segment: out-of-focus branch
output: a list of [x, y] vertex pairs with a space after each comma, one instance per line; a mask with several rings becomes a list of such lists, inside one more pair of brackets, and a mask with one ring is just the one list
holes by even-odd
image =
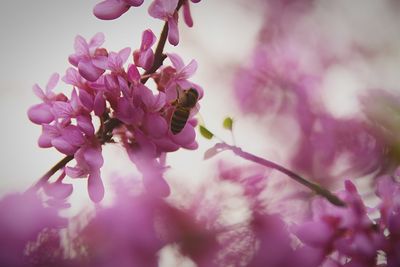
[[260, 157], [254, 155], [244, 151], [238, 147], [229, 145], [225, 143], [218, 144], [218, 148], [222, 150], [230, 150], [237, 155], [245, 159], [262, 165], [266, 167], [274, 169], [289, 176], [290, 178], [312, 190], [317, 194], [327, 199], [328, 201], [337, 206], [346, 206], [344, 202], [335, 195], [328, 190], [317, 184], [307, 180], [299, 175], [290, 170], [287, 169], [282, 166], [270, 161]]

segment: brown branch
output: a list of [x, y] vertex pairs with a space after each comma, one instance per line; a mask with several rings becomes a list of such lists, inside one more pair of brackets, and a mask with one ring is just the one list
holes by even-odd
[[26, 191], [28, 192], [32, 192], [36, 191], [42, 187], [48, 181], [50, 177], [56, 173], [56, 172], [62, 168], [75, 157], [71, 156], [73, 155], [70, 155], [66, 156], [56, 164], [47, 172], [32, 186]]
[[225, 143], [220, 144], [220, 148], [230, 150], [237, 155], [245, 159], [262, 165], [266, 167], [274, 169], [289, 176], [290, 178], [312, 190], [317, 194], [327, 199], [328, 201], [337, 206], [342, 206], [342, 207], [346, 206], [344, 202], [328, 190], [323, 187], [322, 186], [307, 180], [299, 175], [290, 170], [287, 169], [282, 166], [270, 161], [244, 151], [238, 147], [229, 145]]

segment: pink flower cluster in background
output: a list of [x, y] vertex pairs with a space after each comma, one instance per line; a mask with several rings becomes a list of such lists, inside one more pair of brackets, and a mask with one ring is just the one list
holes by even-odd
[[[312, 216], [305, 220], [288, 223], [284, 215], [268, 212], [268, 203], [263, 202], [262, 192], [269, 186], [271, 179], [263, 170], [243, 166], [231, 170], [225, 165], [214, 181], [210, 181], [204, 189], [187, 198], [185, 204], [174, 204], [143, 192], [131, 193], [134, 186], [131, 181], [119, 177], [114, 181], [115, 200], [111, 207], [98, 207], [94, 216], [87, 216], [83, 213], [70, 221], [71, 226], [68, 230], [69, 241], [68, 250], [59, 241], [65, 222], [58, 217], [51, 208], [43, 208], [36, 199], [28, 206], [20, 205], [35, 197], [31, 195], [10, 196], [0, 201], [0, 206], [3, 216], [1, 220], [3, 236], [10, 236], [12, 241], [16, 230], [20, 236], [19, 243], [8, 243], [7, 250], [14, 253], [4, 253], [0, 255], [1, 262], [7, 262], [12, 266], [39, 266], [49, 264], [53, 266], [108, 266], [115, 263], [122, 267], [139, 265], [156, 266], [160, 263], [159, 250], [174, 246], [177, 250], [176, 258], [188, 258], [199, 266], [250, 266], [277, 267], [302, 266], [306, 267], [329, 266], [343, 267], [354, 266], [385, 266], [394, 267], [400, 265], [399, 252], [399, 241], [400, 210], [398, 172], [392, 176], [386, 175], [378, 178], [376, 188], [377, 203], [373, 208], [368, 208], [351, 181], [345, 181], [345, 190], [339, 192], [339, 196], [347, 204], [346, 208], [334, 206], [321, 198], [314, 199], [311, 208]], [[239, 194], [229, 194], [220, 189], [228, 183], [244, 190]], [[226, 215], [239, 209], [245, 214], [242, 219], [233, 221]], [[10, 223], [15, 212], [16, 207], [20, 218], [20, 224]], [[237, 208], [225, 204], [240, 201], [248, 204]], [[25, 256], [21, 259], [16, 253], [25, 247]], [[380, 254], [385, 255], [386, 263], [381, 263]]]

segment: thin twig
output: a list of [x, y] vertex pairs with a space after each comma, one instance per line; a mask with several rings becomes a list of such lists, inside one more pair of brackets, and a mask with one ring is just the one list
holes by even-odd
[[317, 184], [307, 180], [299, 175], [290, 170], [289, 170], [278, 164], [265, 159], [254, 155], [244, 151], [238, 147], [229, 145], [225, 143], [220, 144], [220, 148], [230, 150], [239, 156], [243, 158], [248, 160], [276, 170], [281, 172], [285, 174], [297, 182], [305, 186], [313, 191], [317, 194], [325, 197], [328, 201], [337, 206], [346, 206], [344, 202], [335, 195], [328, 190]]
[[47, 172], [32, 186], [26, 191], [28, 192], [32, 192], [36, 191], [42, 187], [49, 179], [49, 178], [62, 168], [70, 161], [74, 158], [72, 155], [67, 155], [69, 156], [66, 156], [56, 164]]

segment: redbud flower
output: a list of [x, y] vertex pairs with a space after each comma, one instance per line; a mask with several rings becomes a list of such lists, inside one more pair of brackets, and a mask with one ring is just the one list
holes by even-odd
[[178, 14], [176, 10], [179, 0], [154, 0], [148, 10], [149, 13], [152, 17], [166, 21], [168, 24], [168, 39], [169, 43], [175, 46], [179, 43], [178, 19]]
[[339, 194], [348, 206], [346, 208], [334, 206], [321, 199], [316, 199], [313, 203], [313, 208], [314, 216], [313, 221], [303, 223], [296, 231], [297, 235], [305, 245], [314, 249], [320, 254], [325, 256], [320, 258], [320, 264], [326, 258], [333, 257], [347, 257], [354, 266], [375, 266], [375, 259], [377, 254], [377, 250], [381, 249], [383, 244], [383, 234], [376, 230], [374, 226], [374, 222], [368, 217], [368, 210], [365, 206], [354, 184], [349, 181], [345, 181], [345, 190]]
[[100, 175], [100, 169], [103, 164], [103, 159], [101, 151], [101, 146], [98, 142], [94, 137], [91, 144], [86, 144], [80, 147], [77, 151], [74, 156], [77, 163], [75, 167], [67, 167], [66, 170], [67, 175], [73, 178], [85, 177], [88, 176], [88, 189], [89, 195], [92, 201], [99, 202], [103, 198], [104, 194], [104, 187]]
[[34, 123], [38, 124], [49, 123], [54, 120], [54, 115], [52, 111], [52, 103], [55, 101], [66, 101], [67, 97], [63, 94], [55, 94], [53, 91], [57, 84], [59, 79], [59, 75], [55, 72], [50, 78], [46, 86], [46, 90], [44, 92], [36, 83], [33, 87], [34, 92], [43, 102], [42, 104], [38, 104], [31, 107], [28, 111], [28, 116], [30, 120]]
[[[197, 63], [194, 59], [186, 66], [183, 61], [179, 55], [172, 53], [167, 54], [167, 55], [171, 62], [173, 66], [173, 68], [168, 67], [163, 69], [160, 74], [161, 86], [165, 87], [165, 91], [167, 96], [167, 100], [170, 101], [178, 97], [176, 88], [188, 89], [194, 86], [198, 93], [201, 99], [204, 91], [198, 86], [187, 80], [196, 72], [197, 68]], [[164, 78], [167, 77], [167, 79]]]
[[99, 3], [94, 7], [93, 12], [96, 17], [100, 19], [106, 20], [110, 20], [115, 19], [119, 17], [123, 14], [129, 10], [129, 8], [133, 6], [136, 7], [140, 6], [145, 1], [143, 0], [106, 0]]
[[59, 217], [57, 213], [57, 210], [51, 207], [44, 207], [42, 201], [34, 193], [26, 193], [22, 194], [13, 194], [6, 196], [0, 200], [0, 233], [1, 237], [0, 248], [0, 262], [2, 266], [32, 266], [27, 264], [27, 260], [23, 253], [26, 246], [27, 242], [36, 240], [36, 238], [41, 231], [45, 228], [59, 228], [66, 225], [66, 220]]
[[106, 50], [99, 47], [104, 43], [104, 33], [97, 33], [95, 36], [94, 35], [88, 44], [83, 37], [78, 35], [75, 39], [74, 49], [76, 53], [69, 56], [69, 62], [73, 65], [77, 67], [82, 77], [89, 81], [95, 81], [103, 74], [105, 70], [95, 65], [93, 61], [96, 60], [98, 66], [100, 61], [105, 61], [108, 54]]
[[143, 32], [141, 45], [139, 50], [135, 50], [133, 54], [135, 65], [144, 68], [142, 69], [148, 70], [152, 67], [154, 59], [154, 54], [152, 48], [151, 50], [152, 45], [156, 42], [156, 37], [153, 32], [149, 29]]

